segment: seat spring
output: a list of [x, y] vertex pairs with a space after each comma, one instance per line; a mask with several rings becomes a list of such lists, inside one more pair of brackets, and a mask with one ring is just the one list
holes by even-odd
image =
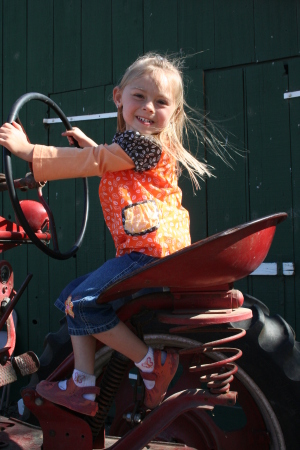
[[127, 368], [130, 359], [115, 351], [113, 353], [102, 378], [100, 385], [100, 394], [96, 397], [99, 407], [97, 414], [93, 417], [87, 417], [86, 419], [92, 431], [93, 438], [95, 438], [103, 427], [116, 393], [120, 386]]

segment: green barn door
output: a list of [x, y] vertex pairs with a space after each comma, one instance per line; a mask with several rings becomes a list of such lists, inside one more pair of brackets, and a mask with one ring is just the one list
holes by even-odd
[[289, 88], [288, 62], [283, 61], [205, 72], [204, 81], [205, 111], [224, 128], [224, 136], [227, 141], [245, 152], [243, 156], [234, 155], [229, 149], [233, 169], [226, 167], [222, 161], [208, 154], [208, 162], [216, 168], [217, 179], [209, 179], [207, 185], [207, 203], [208, 231], [209, 235], [244, 222], [285, 210], [289, 215], [288, 219], [278, 227], [273, 244], [262, 269], [263, 275], [252, 275], [237, 284], [240, 289], [256, 297], [266, 303], [273, 313], [280, 313], [292, 326], [296, 327], [296, 305], [294, 287], [295, 277], [286, 270], [286, 263], [294, 263], [294, 232], [292, 194], [292, 154], [290, 132], [290, 115], [289, 106], [283, 95]]

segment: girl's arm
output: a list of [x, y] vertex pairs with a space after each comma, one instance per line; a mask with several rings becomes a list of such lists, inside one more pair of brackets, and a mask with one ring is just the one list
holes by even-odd
[[61, 136], [66, 136], [68, 140], [70, 145], [74, 145], [74, 141], [74, 137], [78, 143], [79, 147], [83, 148], [86, 147], [93, 147], [97, 146], [97, 143], [83, 133], [79, 128], [75, 127], [71, 130], [67, 130], [61, 134], [63, 135]]
[[66, 178], [71, 178], [97, 176], [101, 176], [108, 171], [115, 171], [126, 170], [134, 168], [135, 166], [132, 160], [122, 149], [118, 144], [88, 146], [83, 149], [73, 148], [59, 148], [40, 145], [29, 144], [21, 128], [17, 123], [13, 122], [12, 124], [7, 123], [0, 127], [0, 144], [6, 148], [18, 157], [26, 161], [33, 163], [34, 176], [36, 181], [55, 180]]
[[12, 153], [18, 157], [28, 162], [32, 162], [33, 156], [33, 151], [34, 145], [29, 143], [28, 142], [24, 133], [20, 125], [13, 121], [12, 124], [6, 123], [0, 127], [0, 145], [5, 147]]

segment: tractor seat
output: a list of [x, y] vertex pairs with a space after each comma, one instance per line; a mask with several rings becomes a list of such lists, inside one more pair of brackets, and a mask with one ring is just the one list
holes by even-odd
[[263, 262], [270, 248], [275, 232], [276, 226], [288, 217], [286, 213], [280, 213], [255, 220], [216, 234], [191, 245], [173, 254], [152, 263], [130, 274], [109, 287], [99, 296], [97, 303], [103, 303], [132, 295], [143, 289], [168, 287], [171, 293], [200, 292], [218, 290], [228, 290], [232, 288], [234, 282], [247, 276], [255, 270]]

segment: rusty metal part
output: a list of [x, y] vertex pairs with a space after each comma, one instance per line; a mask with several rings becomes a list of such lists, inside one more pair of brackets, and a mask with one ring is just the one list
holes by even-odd
[[[15, 189], [21, 189], [19, 190], [24, 191], [41, 188], [45, 186], [46, 182], [36, 182], [32, 173], [30, 172], [29, 172], [22, 178], [14, 180], [14, 185]], [[5, 175], [3, 179], [3, 176], [0, 183], [0, 192], [3, 192], [8, 190], [8, 186], [7, 185]]]
[[196, 408], [211, 409], [213, 405], [234, 405], [237, 393], [233, 392], [217, 396], [213, 396], [206, 391], [199, 389], [191, 389], [186, 391], [178, 392], [169, 397], [157, 408], [150, 413], [143, 421], [140, 425], [129, 432], [120, 440], [111, 447], [111, 450], [139, 450], [145, 446], [165, 428], [169, 425], [179, 416], [192, 409]]
[[16, 357], [13, 357], [4, 364], [6, 365], [0, 365], [0, 387], [11, 383], [17, 380], [18, 376], [22, 376], [29, 375], [36, 372], [39, 367], [39, 361], [37, 356], [32, 352], [30, 351]]

